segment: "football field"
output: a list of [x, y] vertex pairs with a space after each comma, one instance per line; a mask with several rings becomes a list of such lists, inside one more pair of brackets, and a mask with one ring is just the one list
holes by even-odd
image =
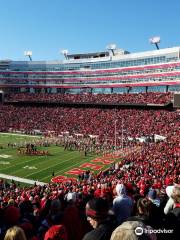
[[[64, 148], [59, 146], [53, 145], [48, 146], [50, 147], [38, 147], [38, 151], [48, 151], [48, 155], [39, 156], [33, 155], [19, 154], [17, 145], [20, 143], [27, 142], [31, 143], [35, 139], [38, 137], [27, 136], [12, 134], [6, 134], [0, 133], [0, 174], [7, 174], [13, 176], [24, 178], [47, 183], [54, 177], [60, 176], [71, 177], [69, 178], [76, 177], [77, 179], [77, 170], [85, 170], [89, 169], [94, 172], [101, 171], [109, 167], [111, 163], [104, 165], [100, 163], [89, 163], [93, 161], [91, 160], [97, 159], [97, 156], [88, 154], [87, 156], [77, 151], [64, 150]], [[11, 145], [15, 143], [15, 146]], [[67, 172], [71, 172], [70, 174]]]

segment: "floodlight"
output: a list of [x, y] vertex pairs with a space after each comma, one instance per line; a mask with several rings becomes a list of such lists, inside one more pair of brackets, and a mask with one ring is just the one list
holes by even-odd
[[61, 52], [67, 60], [68, 49], [67, 51], [67, 49], [63, 49], [62, 51], [61, 49]]
[[160, 43], [160, 37], [158, 36], [156, 36], [149, 39], [149, 40], [151, 44], [155, 44], [157, 49], [159, 49], [158, 43]]
[[24, 55], [29, 57], [30, 61], [32, 61], [32, 51], [26, 50], [28, 51], [24, 51]]
[[150, 38], [150, 43], [155, 44], [156, 43], [160, 43], [160, 38], [161, 37], [158, 36]]
[[116, 48], [116, 44], [109, 44], [108, 46], [107, 44], [107, 49], [111, 50], [115, 50]]
[[107, 45], [106, 49], [111, 50], [114, 56], [114, 51], [116, 48], [116, 44], [110, 44], [108, 45]]

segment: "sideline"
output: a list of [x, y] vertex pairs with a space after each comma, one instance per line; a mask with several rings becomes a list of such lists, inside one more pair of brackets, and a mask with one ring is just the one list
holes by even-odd
[[5, 174], [1, 174], [0, 172], [0, 178], [2, 178], [12, 180], [19, 182], [26, 183], [34, 185], [36, 183], [38, 185], [42, 186], [48, 184], [43, 182], [37, 181], [36, 181], [24, 178], [13, 176]]
[[44, 136], [32, 135], [23, 134], [13, 133], [6, 133], [0, 132], [0, 135], [12, 135], [17, 136], [30, 137], [41, 138]]

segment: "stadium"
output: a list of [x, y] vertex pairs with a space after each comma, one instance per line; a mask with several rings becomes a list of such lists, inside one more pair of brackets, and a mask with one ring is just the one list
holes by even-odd
[[[34, 205], [33, 211], [37, 211], [35, 216], [39, 221], [39, 213], [43, 203], [48, 200], [52, 202], [56, 200], [76, 203], [79, 208], [92, 197], [107, 199], [111, 204], [116, 195], [114, 191], [119, 185], [125, 187], [129, 197], [144, 199], [153, 194], [151, 201], [158, 209], [149, 222], [150, 226], [155, 229], [164, 227], [176, 231], [176, 221], [167, 219], [161, 222], [159, 201], [168, 202], [165, 190], [168, 186], [180, 183], [180, 149], [179, 145], [180, 125], [180, 47], [174, 47], [143, 52], [134, 53], [118, 48], [114, 44], [110, 44], [105, 51], [76, 54], [70, 54], [67, 50], [63, 50], [64, 60], [60, 61], [33, 61], [31, 51], [25, 52], [29, 59], [25, 61], [0, 60], [0, 159], [1, 197], [1, 204], [8, 205], [10, 201], [16, 206], [21, 202], [31, 201]], [[86, 224], [82, 227], [82, 219], [70, 219], [72, 214], [68, 213], [68, 208], [65, 208], [63, 222], [69, 235], [69, 239], [80, 240], [89, 229]], [[75, 222], [78, 226], [79, 232], [70, 228]], [[43, 239], [45, 232], [39, 232], [37, 228], [39, 239]], [[35, 219], [31, 220], [26, 211], [28, 221], [32, 224]], [[171, 239], [162, 235], [164, 237], [156, 239]], [[125, 221], [118, 219], [119, 223]], [[123, 219], [128, 219], [129, 215]]]

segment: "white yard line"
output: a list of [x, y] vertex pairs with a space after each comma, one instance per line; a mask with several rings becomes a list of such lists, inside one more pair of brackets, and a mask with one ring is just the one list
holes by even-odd
[[[55, 177], [59, 176], [56, 174], [59, 173], [57, 174], [61, 173], [65, 173], [66, 170], [71, 170], [73, 166], [74, 168], [76, 165], [79, 169], [80, 168], [80, 164], [85, 162], [83, 161], [85, 160], [78, 162], [77, 163], [62, 169], [63, 170], [60, 170], [56, 172], [55, 171], [56, 175]], [[44, 179], [53, 175], [48, 175], [45, 177], [40, 179]], [[84, 170], [86, 169], [81, 169]]]
[[[18, 163], [17, 163], [14, 161], [17, 161], [17, 159], [15, 159], [11, 160], [11, 164], [12, 163], [15, 162], [15, 163], [16, 164], [13, 164], [7, 167], [3, 168], [3, 170], [7, 170], [9, 168], [20, 165], [25, 164], [26, 164], [36, 161], [37, 163], [39, 159], [37, 158], [40, 157], [47, 157], [45, 156], [36, 156], [38, 157], [29, 160]], [[18, 169], [17, 171], [19, 171]]]
[[0, 178], [2, 178], [12, 180], [19, 182], [26, 183], [34, 185], [36, 182], [37, 185], [41, 185], [42, 186], [48, 184], [43, 182], [37, 181], [36, 181], [29, 179], [18, 177], [5, 174], [0, 174]]
[[15, 133], [6, 133], [0, 132], [0, 135], [12, 135], [17, 136], [30, 137], [36, 137], [34, 138], [38, 137], [36, 138], [42, 138], [42, 136], [32, 135], [21, 134]]
[[[33, 161], [32, 159], [27, 161], [26, 161], [22, 163], [23, 162], [15, 164], [5, 168], [3, 168], [3, 170], [9, 168], [19, 165], [34, 161], [35, 161], [35, 159]], [[75, 158], [70, 158], [67, 160], [61, 161], [57, 163], [57, 159], [56, 162], [55, 166], [56, 165], [58, 165], [63, 163], [69, 161], [69, 159], [73, 159]], [[38, 160], [37, 158], [36, 161], [37, 162], [39, 163], [35, 163], [34, 162], [34, 166], [37, 167], [39, 165], [41, 165], [45, 163], [43, 162], [38, 162]], [[41, 170], [48, 169], [49, 167], [47, 168], [41, 168], [40, 170], [33, 173], [26, 176], [27, 177], [35, 173], [37, 173], [41, 172]], [[22, 168], [21, 168], [17, 170], [13, 171], [13, 173], [21, 172], [24, 165], [23, 164]], [[67, 155], [71, 155], [71, 153], [67, 153]], [[51, 165], [52, 168], [54, 165]], [[43, 160], [46, 161], [46, 159]], [[32, 165], [31, 163], [30, 165]]]
[[[33, 173], [26, 175], [27, 177], [32, 175], [36, 173], [37, 174], [50, 168], [51, 166], [51, 168], [62, 164], [69, 161], [70, 160], [75, 159], [77, 159], [73, 157], [66, 160], [62, 161], [61, 161], [55, 164], [50, 166], [49, 168], [49, 166], [45, 168], [42, 168], [38, 171], [34, 171]], [[37, 163], [36, 166], [38, 165]]]

